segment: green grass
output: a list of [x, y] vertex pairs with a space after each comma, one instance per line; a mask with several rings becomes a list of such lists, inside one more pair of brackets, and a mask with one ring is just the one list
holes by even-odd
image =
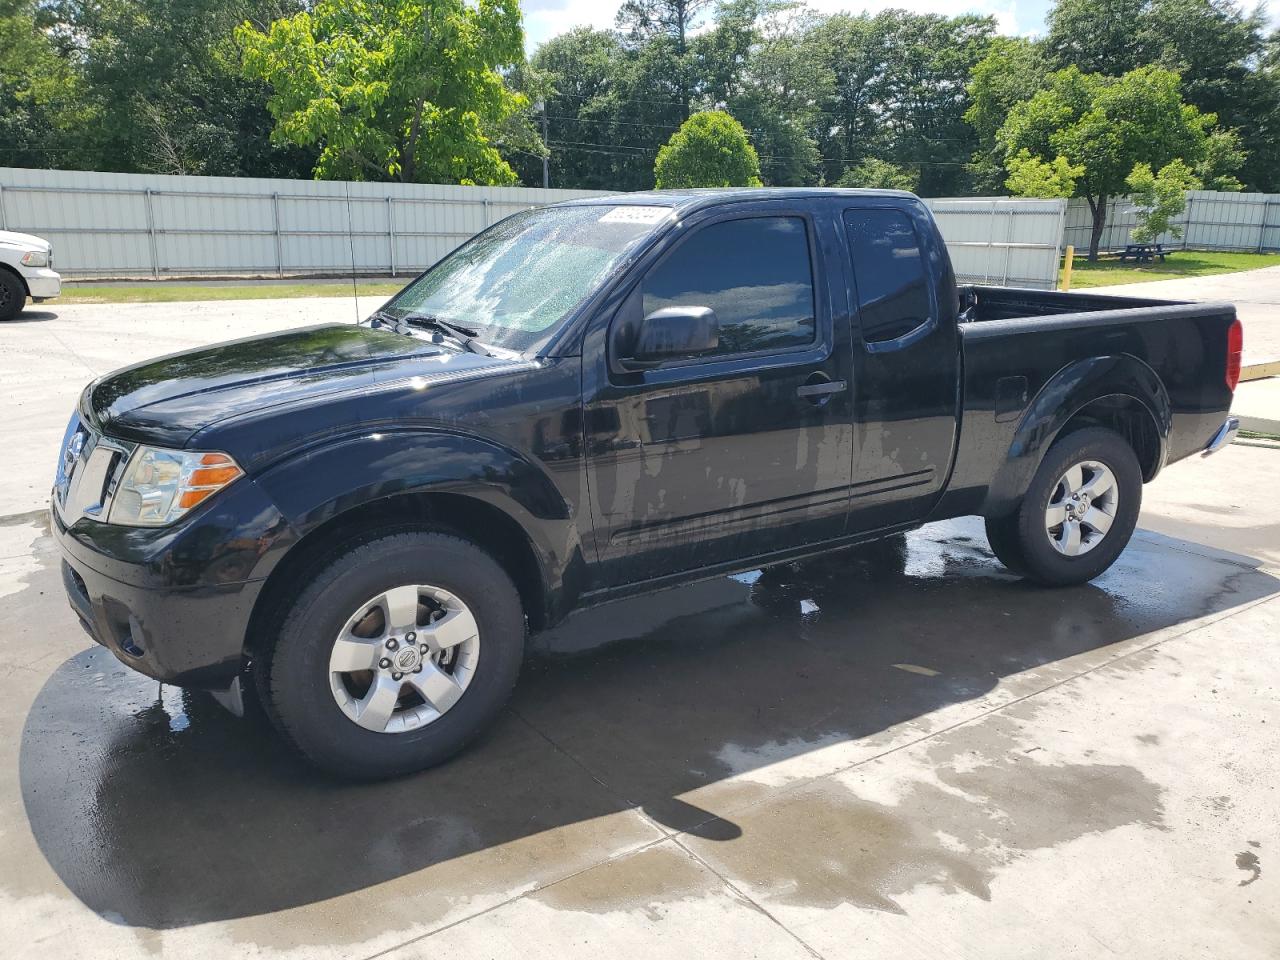
[[1090, 264], [1081, 251], [1077, 250], [1073, 266], [1071, 285], [1073, 290], [1078, 289], [1209, 275], [1250, 270], [1280, 264], [1280, 254], [1262, 254], [1198, 251], [1175, 251], [1165, 260], [1139, 266], [1130, 261], [1122, 262], [1115, 258], [1102, 259]]
[[[162, 302], [264, 299], [310, 297], [351, 297], [351, 283], [325, 282], [321, 283], [301, 281], [284, 283], [252, 284], [231, 281], [220, 283], [95, 283], [70, 281], [64, 284], [62, 293], [55, 302], [59, 304], [157, 303]], [[387, 296], [399, 291], [408, 282], [408, 278], [401, 281], [359, 281], [358, 290], [360, 296]]]

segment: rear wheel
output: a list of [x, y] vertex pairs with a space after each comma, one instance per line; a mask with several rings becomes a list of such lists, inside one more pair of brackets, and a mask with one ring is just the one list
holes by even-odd
[[1045, 585], [1060, 586], [1088, 582], [1109, 568], [1126, 546], [1136, 525], [1142, 498], [1142, 471], [1131, 446], [1119, 435], [1107, 429], [1090, 427], [1067, 435], [1052, 446], [1039, 467], [1018, 510], [1009, 517], [987, 519], [988, 538], [994, 552], [1011, 571]]
[[266, 665], [265, 690], [270, 715], [285, 736], [314, 764], [343, 776], [378, 778], [419, 770], [445, 760], [466, 745], [497, 715], [514, 685], [523, 656], [524, 619], [518, 593], [502, 567], [475, 544], [441, 533], [398, 533], [362, 545], [333, 560], [295, 602]]
[[26, 293], [21, 281], [6, 270], [0, 268], [0, 321], [7, 321], [15, 318], [25, 305]]

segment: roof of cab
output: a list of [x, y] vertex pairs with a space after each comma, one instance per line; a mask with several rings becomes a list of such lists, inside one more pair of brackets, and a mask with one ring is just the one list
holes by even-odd
[[916, 200], [916, 195], [905, 191], [882, 189], [826, 188], [757, 188], [728, 187], [673, 190], [658, 190], [615, 194], [564, 201], [565, 205], [630, 205], [669, 206], [684, 211], [732, 201], [749, 200], [790, 200], [819, 198], [866, 197], [894, 198]]

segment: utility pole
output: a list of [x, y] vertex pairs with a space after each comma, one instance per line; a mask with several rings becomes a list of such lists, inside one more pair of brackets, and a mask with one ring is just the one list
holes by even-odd
[[[548, 119], [545, 101], [541, 100], [535, 105], [541, 111], [541, 122], [544, 147], [549, 151], [547, 144], [548, 136]], [[544, 155], [542, 159], [543, 171], [543, 188], [549, 188], [549, 153]]]

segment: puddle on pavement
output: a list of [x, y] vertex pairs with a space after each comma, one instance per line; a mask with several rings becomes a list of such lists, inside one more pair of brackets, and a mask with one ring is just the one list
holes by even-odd
[[[1260, 572], [1137, 541], [1095, 586], [1043, 591], [1007, 577], [987, 552], [977, 523], [932, 526], [908, 538], [584, 611], [538, 639], [510, 711], [481, 742], [442, 768], [391, 783], [350, 786], [321, 777], [296, 760], [259, 720], [236, 721], [205, 696], [165, 690], [119, 665], [102, 649], [83, 650], [51, 673], [24, 719], [19, 770], [26, 813], [39, 849], [61, 882], [91, 909], [122, 924], [158, 929], [240, 918], [247, 937], [269, 936], [254, 917], [327, 901], [289, 932], [337, 943], [362, 941], [389, 927], [420, 927], [551, 881], [650, 843], [659, 834], [635, 809], [669, 829], [696, 829], [697, 842], [725, 850], [786, 834], [787, 823], [716, 815], [685, 795], [765, 763], [793, 763], [822, 746], [872, 738], [993, 690], [1002, 679], [1278, 591], [1280, 584]], [[829, 783], [791, 820], [797, 889], [818, 903], [846, 899], [890, 909], [894, 892], [932, 877], [981, 897], [1000, 861], [985, 843], [995, 828], [984, 806], [925, 785], [904, 806], [888, 808]], [[1110, 799], [1099, 811], [1063, 807], [1059, 832], [1014, 835], [1019, 849], [1035, 849], [1083, 832], [1159, 818], [1156, 788], [1127, 767], [1022, 767], [960, 773], [962, 792], [982, 792], [976, 777], [996, 777], [1034, 806], [1087, 782]], [[868, 848], [827, 877], [819, 824], [861, 824]], [[51, 564], [24, 587], [27, 606], [56, 623], [70, 623]], [[952, 845], [922, 831], [938, 809], [957, 824]], [[40, 893], [20, 870], [6, 870], [0, 884], [16, 897]], [[0, 857], [11, 863], [20, 831], [0, 830]]]

